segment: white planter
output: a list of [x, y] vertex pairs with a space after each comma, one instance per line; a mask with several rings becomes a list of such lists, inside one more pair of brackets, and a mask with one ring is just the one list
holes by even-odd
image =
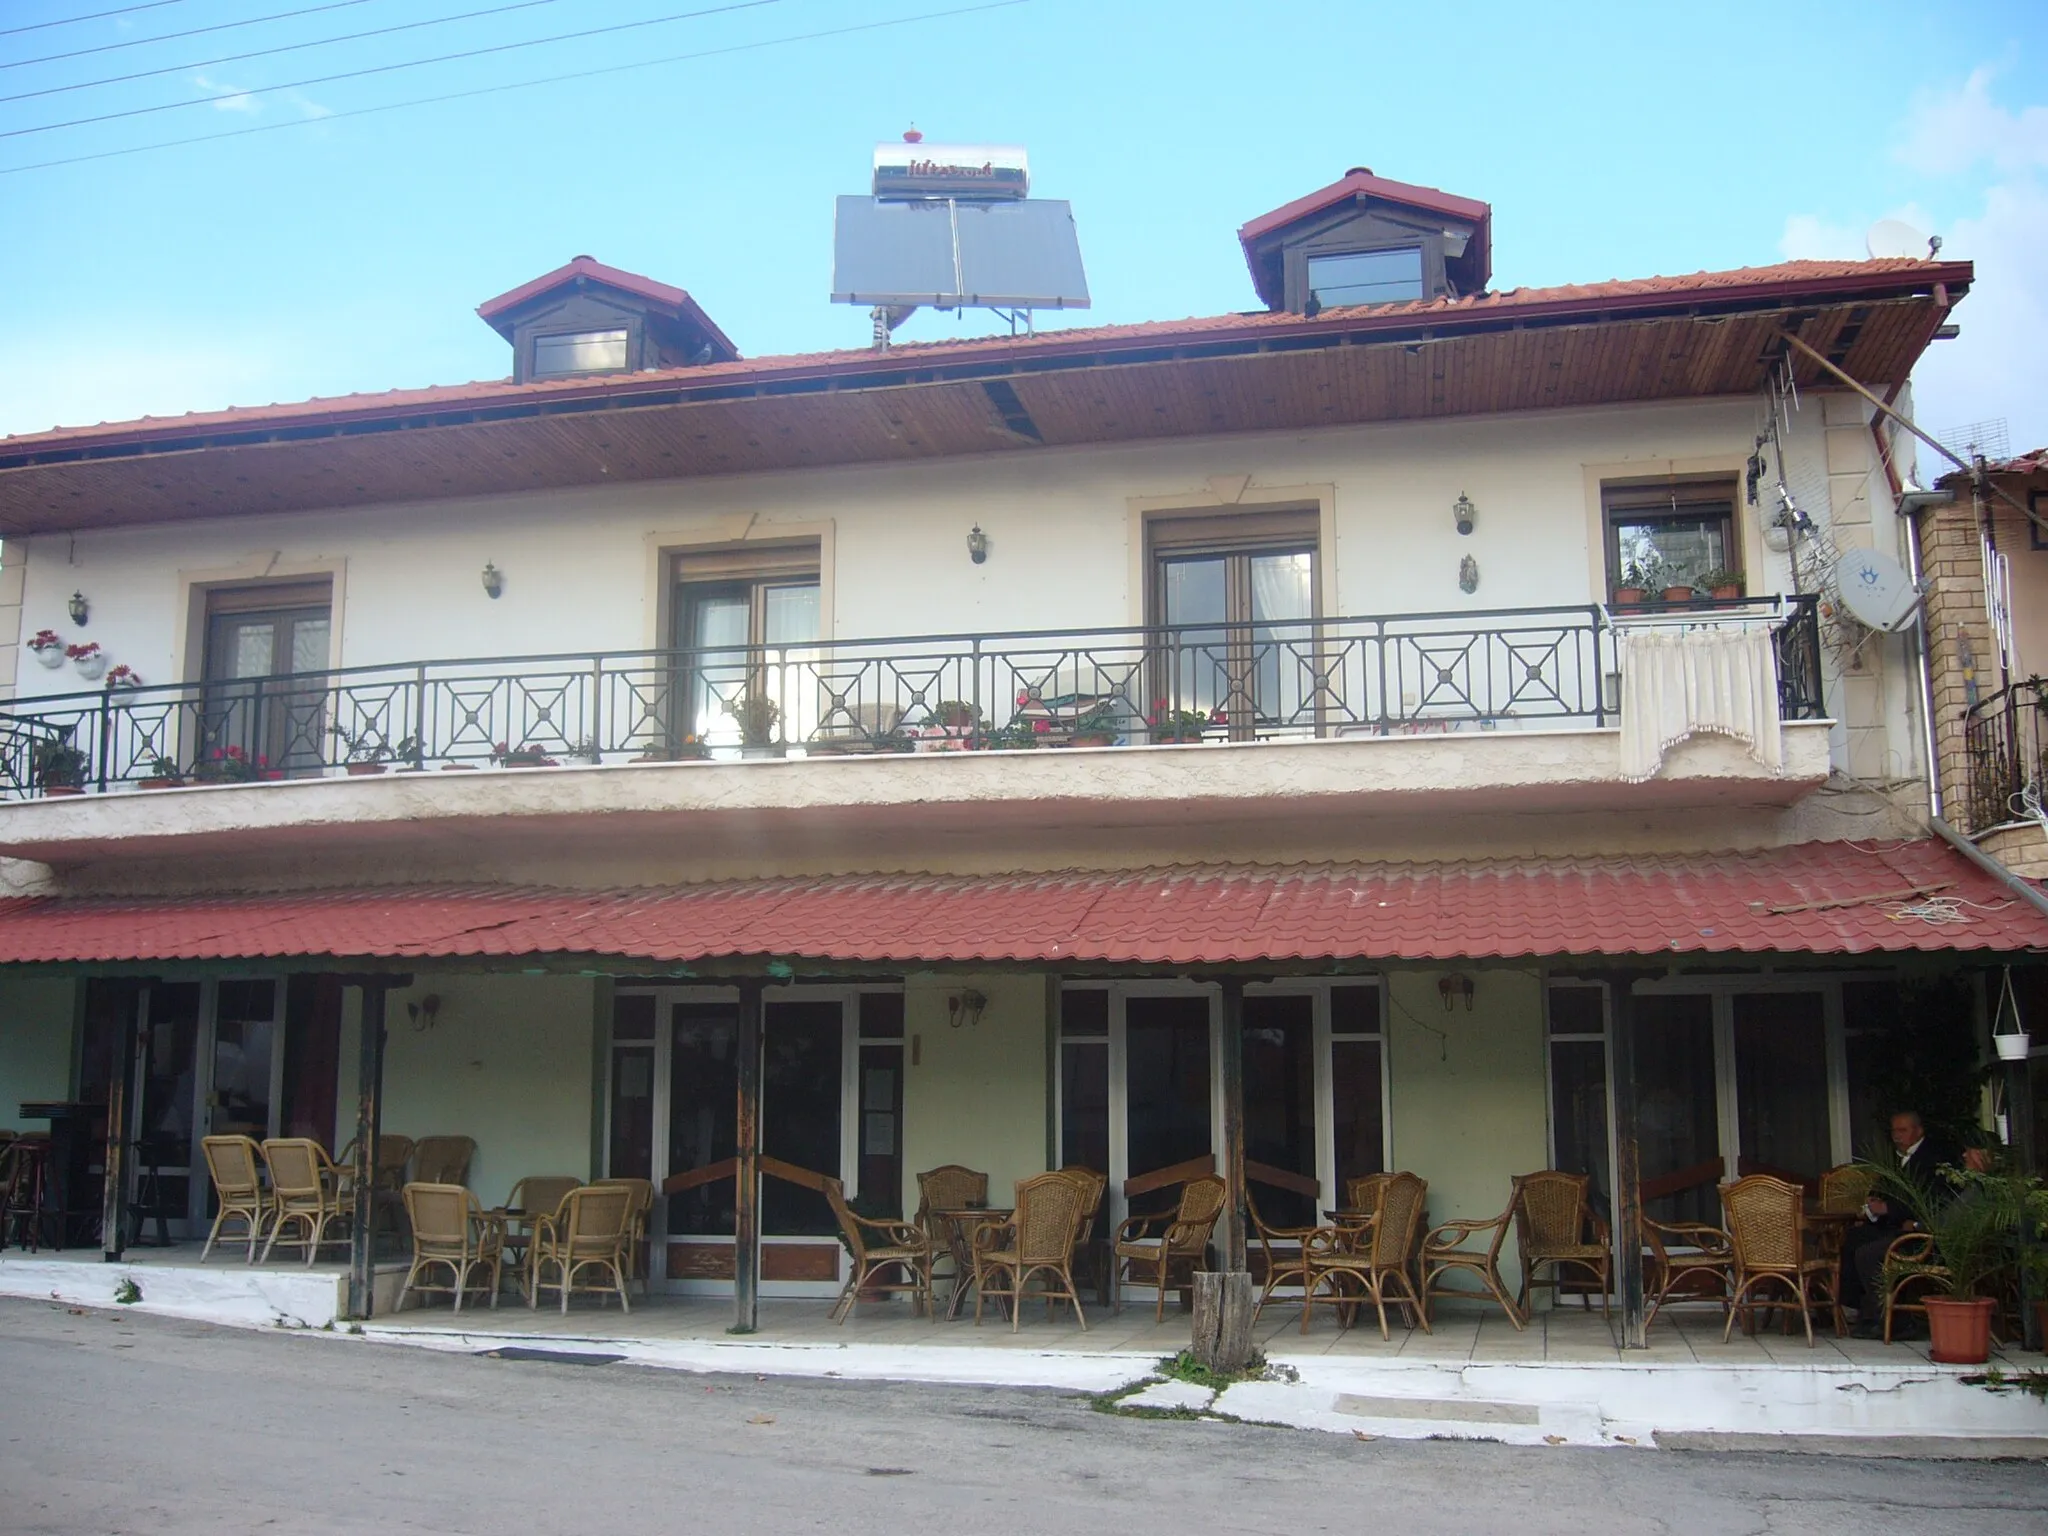
[[103, 676], [109, 664], [109, 658], [103, 652], [75, 659], [75, 665], [79, 675], [89, 681], [96, 681]]
[[66, 658], [62, 647], [34, 648], [33, 653], [37, 661], [46, 668], [54, 670], [62, 666]]
[[2024, 1032], [1993, 1034], [1993, 1041], [2000, 1059], [2009, 1063], [2027, 1060], [2030, 1047], [2030, 1035]]

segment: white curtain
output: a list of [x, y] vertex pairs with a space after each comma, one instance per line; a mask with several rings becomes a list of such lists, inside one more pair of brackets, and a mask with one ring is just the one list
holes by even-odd
[[1759, 623], [1687, 627], [1624, 627], [1619, 635], [1622, 682], [1620, 721], [1623, 779], [1637, 783], [1656, 776], [1669, 749], [1696, 733], [1721, 734], [1745, 743], [1757, 762], [1775, 775], [1783, 766], [1775, 650], [1771, 628]]

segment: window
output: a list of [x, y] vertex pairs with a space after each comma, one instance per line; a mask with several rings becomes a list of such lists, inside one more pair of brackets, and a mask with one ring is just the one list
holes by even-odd
[[858, 1192], [867, 1213], [900, 1218], [902, 1209], [902, 1127], [905, 1015], [904, 997], [900, 991], [861, 993], [858, 1000], [859, 1058], [859, 1157]]
[[1383, 1034], [1381, 1026], [1381, 992], [1378, 983], [1332, 985], [1330, 992], [1331, 1059], [1330, 1064], [1333, 1142], [1333, 1195], [1343, 1201], [1349, 1180], [1386, 1170]]
[[816, 725], [817, 699], [805, 682], [821, 625], [818, 546], [810, 544], [678, 556], [674, 636], [681, 663], [685, 717], [679, 729], [717, 746], [738, 746], [742, 735], [734, 712], [748, 695], [767, 695], [778, 707], [778, 740], [802, 741]]
[[628, 329], [614, 329], [536, 336], [533, 343], [534, 353], [532, 374], [536, 377], [584, 373], [619, 372], [628, 368]]
[[1609, 596], [1622, 587], [1645, 587], [1652, 595], [1668, 587], [1696, 587], [1709, 573], [1738, 571], [1741, 558], [1734, 534], [1735, 489], [1732, 482], [1716, 480], [1603, 487]]
[[1307, 258], [1309, 291], [1320, 307], [1387, 303], [1423, 298], [1422, 255], [1419, 246], [1311, 256]]
[[1155, 662], [1152, 696], [1171, 709], [1205, 714], [1220, 711], [1233, 734], [1249, 738], [1259, 726], [1311, 725], [1315, 663], [1312, 646], [1316, 599], [1317, 516], [1307, 512], [1158, 519], [1148, 526], [1155, 574], [1152, 608], [1155, 623], [1166, 628]]
[[206, 684], [197, 756], [206, 757], [235, 748], [275, 769], [318, 772], [327, 756], [324, 670], [330, 659], [331, 585], [326, 580], [288, 585], [214, 588], [208, 592], [203, 674]]
[[1553, 981], [1546, 990], [1552, 1168], [1590, 1177], [1590, 1202], [1603, 1216], [1611, 1212], [1606, 1059], [1605, 989], [1601, 984]]

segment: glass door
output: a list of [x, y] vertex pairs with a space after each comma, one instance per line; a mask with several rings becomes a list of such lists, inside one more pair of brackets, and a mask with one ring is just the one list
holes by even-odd
[[[1246, 1159], [1283, 1171], [1318, 1178], [1317, 1093], [1315, 1062], [1315, 997], [1298, 994], [1252, 995], [1245, 997], [1242, 1060]], [[1304, 1192], [1261, 1184], [1255, 1194], [1261, 1216], [1271, 1226], [1316, 1225], [1320, 1221], [1317, 1198]], [[1372, 1107], [1377, 1119], [1378, 1098], [1375, 1072]]]
[[1714, 997], [1706, 994], [1641, 995], [1634, 998], [1635, 1036], [1634, 1046], [1640, 1170], [1646, 1214], [1657, 1220], [1720, 1223], [1718, 1186], [1724, 1176], [1719, 1109]]
[[815, 550], [695, 557], [680, 562], [674, 609], [674, 642], [680, 657], [679, 695], [684, 710], [680, 730], [713, 747], [734, 748], [743, 744], [742, 712], [773, 704], [772, 721], [758, 722], [750, 745], [801, 743], [816, 729], [818, 708], [811, 677], [821, 625], [821, 589]]
[[1799, 1182], [1812, 1181], [1833, 1164], [1825, 999], [1820, 992], [1735, 993], [1731, 998], [1733, 1079], [1739, 1174], [1764, 1173]]
[[1206, 994], [1130, 997], [1124, 998], [1125, 1179], [1136, 1179], [1213, 1153], [1215, 1120], [1212, 1069], [1211, 997]]
[[330, 658], [330, 608], [324, 599], [317, 604], [217, 611], [209, 614], [204, 660], [205, 696], [199, 756], [201, 764], [218, 753], [236, 752], [279, 772], [318, 772], [327, 756], [324, 670]]
[[199, 1073], [202, 990], [201, 983], [158, 983], [149, 988], [145, 1037], [139, 1043], [135, 1100], [135, 1206], [150, 1219], [161, 1213], [171, 1222], [195, 1219], [205, 1206], [198, 1192], [205, 1182], [198, 1132], [201, 1092]]
[[1313, 547], [1161, 555], [1158, 564], [1158, 614], [1170, 633], [1160, 652], [1156, 697], [1170, 709], [1212, 715], [1220, 710], [1234, 737], [1249, 738], [1261, 727], [1314, 723], [1305, 714], [1312, 704], [1313, 658], [1309, 653], [1314, 607]]

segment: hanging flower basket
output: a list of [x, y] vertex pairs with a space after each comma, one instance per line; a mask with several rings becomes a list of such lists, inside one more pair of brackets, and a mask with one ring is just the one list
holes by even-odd
[[67, 646], [65, 654], [73, 663], [79, 675], [89, 681], [98, 681], [107, 671], [108, 659], [98, 642], [88, 642], [82, 645]]
[[66, 647], [60, 636], [51, 630], [45, 629], [40, 631], [27, 642], [29, 648], [43, 667], [54, 670], [61, 667], [66, 659]]
[[138, 689], [145, 686], [145, 679], [126, 664], [117, 664], [107, 671], [103, 683], [109, 690], [126, 689]]

